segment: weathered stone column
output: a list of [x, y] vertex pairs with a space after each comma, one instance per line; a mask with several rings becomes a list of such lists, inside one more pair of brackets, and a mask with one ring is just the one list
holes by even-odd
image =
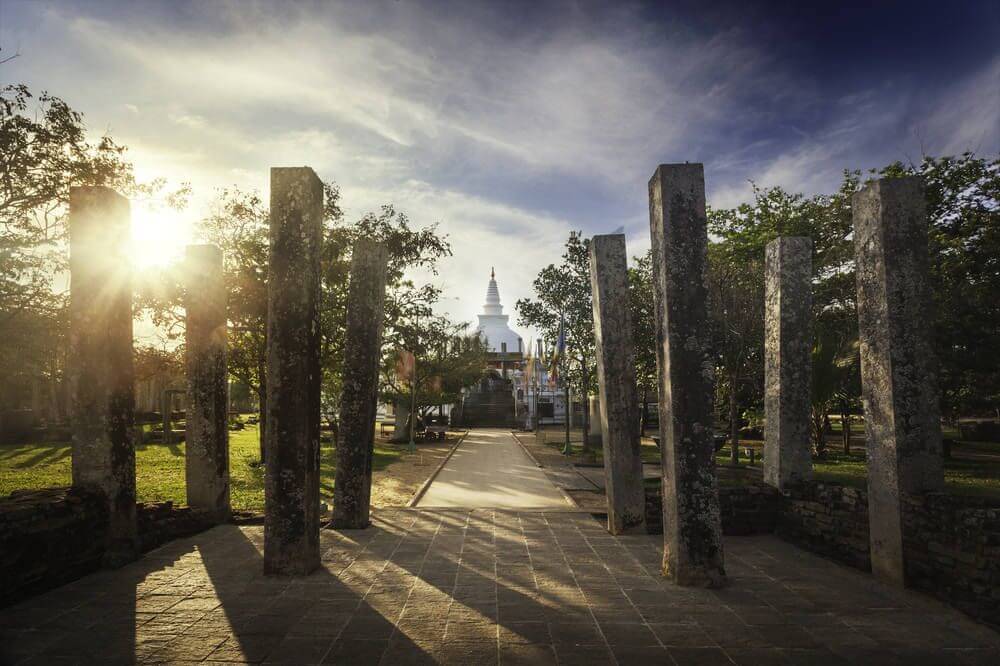
[[266, 449], [264, 570], [266, 574], [306, 575], [319, 566], [319, 524], [320, 342], [319, 302], [320, 298], [320, 262], [323, 208], [323, 185], [309, 167], [271, 168], [269, 280], [268, 288]]
[[645, 534], [645, 499], [640, 445], [639, 420], [633, 337], [629, 303], [629, 290], [625, 236], [621, 234], [593, 236], [590, 245], [590, 271], [599, 393], [599, 409], [590, 417], [598, 421], [602, 435], [609, 532], [616, 535], [633, 532]]
[[228, 410], [227, 333], [226, 292], [223, 280], [223, 254], [216, 245], [188, 245], [186, 253], [186, 365], [187, 385], [186, 408], [186, 489], [188, 505], [208, 510], [220, 522], [227, 520], [230, 513]]
[[930, 327], [927, 308], [929, 298], [927, 242], [928, 224], [922, 180], [918, 177], [877, 180], [853, 196], [853, 209], [863, 401], [868, 454], [868, 489], [872, 571], [880, 577], [903, 584], [904, 580], [903, 536], [900, 495], [939, 490], [943, 485], [939, 400], [935, 360], [928, 332]]
[[72, 476], [74, 486], [97, 488], [107, 495], [110, 518], [107, 547], [104, 558], [106, 566], [120, 566], [138, 556], [135, 497], [134, 400], [133, 324], [130, 244], [130, 213], [128, 200], [107, 187], [71, 187], [69, 220], [71, 285], [68, 371], [71, 400], [70, 411], [72, 426]]
[[361, 239], [354, 245], [350, 276], [342, 394], [332, 521], [333, 528], [359, 529], [369, 526], [375, 417], [377, 404], [378, 374], [381, 351], [388, 252], [384, 244]]
[[659, 384], [659, 415], [663, 472], [664, 573], [681, 585], [715, 587], [726, 582], [714, 458], [713, 425], [714, 368], [709, 353], [706, 276], [707, 230], [703, 168], [702, 164], [660, 165], [649, 182], [649, 199]]
[[765, 284], [765, 452], [763, 468], [765, 482], [780, 489], [811, 478], [810, 418], [811, 410], [812, 342], [811, 239], [806, 237], [779, 237], [766, 245]]

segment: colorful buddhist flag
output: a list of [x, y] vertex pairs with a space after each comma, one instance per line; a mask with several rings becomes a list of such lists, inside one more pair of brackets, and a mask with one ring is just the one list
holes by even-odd
[[396, 370], [397, 378], [402, 382], [412, 382], [414, 378], [415, 360], [413, 353], [406, 350], [401, 350], [397, 351]]
[[558, 337], [554, 348], [550, 366], [550, 384], [555, 386], [558, 381], [559, 375], [559, 362], [562, 356], [565, 352], [565, 329], [564, 320], [561, 316]]

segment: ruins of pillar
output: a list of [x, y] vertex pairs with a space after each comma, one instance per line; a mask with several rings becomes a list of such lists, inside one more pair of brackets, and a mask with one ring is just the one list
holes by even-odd
[[811, 268], [812, 239], [805, 237], [779, 237], [767, 244], [765, 254], [765, 442], [763, 472], [765, 482], [779, 489], [812, 478], [812, 467], [810, 431], [812, 359], [812, 311]]
[[657, 334], [660, 442], [663, 477], [664, 573], [680, 585], [715, 587], [726, 583], [714, 456], [713, 425], [714, 367], [709, 351], [706, 275], [707, 265], [707, 229], [703, 166], [696, 163], [660, 165], [649, 182], [649, 198], [654, 298]]
[[612, 534], [645, 533], [645, 497], [640, 446], [639, 420], [634, 347], [629, 302], [629, 288], [625, 236], [621, 234], [593, 236], [590, 245], [590, 271], [599, 395], [599, 409], [590, 417], [598, 422], [602, 438], [606, 493], [608, 509], [608, 531]]
[[355, 243], [351, 264], [344, 349], [345, 353], [341, 399], [340, 424], [336, 453], [337, 461], [331, 526], [340, 529], [360, 529], [369, 526], [375, 419], [376, 415], [379, 367], [381, 352], [388, 253], [385, 244], [363, 239]]
[[188, 245], [186, 251], [186, 376], [187, 380], [186, 413], [186, 452], [185, 469], [187, 502], [189, 506], [207, 510], [218, 523], [228, 520], [230, 513], [230, 485], [227, 387], [227, 330], [226, 291], [223, 279], [223, 257], [221, 249], [214, 245]]
[[266, 455], [264, 573], [269, 574], [304, 575], [319, 567], [319, 448], [320, 426], [320, 264], [323, 210], [323, 185], [312, 169], [305, 167], [271, 168], [269, 273], [268, 290], [265, 451]]
[[868, 454], [868, 495], [871, 563], [874, 574], [900, 584], [905, 582], [901, 496], [942, 489], [943, 473], [937, 369], [930, 338], [928, 267], [928, 223], [922, 179], [915, 177], [876, 180], [854, 195], [852, 202], [857, 285], [863, 405]]
[[104, 562], [108, 566], [119, 566], [138, 557], [135, 477], [133, 321], [130, 244], [130, 209], [128, 200], [109, 188], [99, 186], [71, 187], [69, 219], [70, 251], [70, 325], [68, 371], [71, 400], [73, 486], [98, 489], [106, 495], [109, 509], [109, 527]]

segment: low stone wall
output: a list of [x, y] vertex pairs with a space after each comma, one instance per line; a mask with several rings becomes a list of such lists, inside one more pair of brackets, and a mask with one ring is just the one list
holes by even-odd
[[[719, 499], [722, 527], [724, 535], [735, 536], [774, 532], [781, 504], [781, 495], [777, 490], [765, 484], [757, 482], [742, 486], [724, 486], [719, 488]], [[661, 488], [646, 489], [646, 514], [647, 532], [651, 534], [662, 534], [662, 501]]]
[[904, 529], [904, 556], [907, 582], [909, 586], [922, 590], [944, 600], [975, 618], [995, 626], [1000, 626], [1000, 501], [936, 493], [919, 496], [904, 497], [903, 511]]
[[805, 549], [860, 569], [870, 570], [867, 494], [863, 490], [833, 483], [811, 482], [788, 488], [783, 493], [780, 512], [775, 531], [777, 535]]
[[[108, 523], [107, 505], [101, 493], [73, 488], [52, 488], [48, 489], [18, 491], [0, 499], [0, 584], [0, 608], [19, 599], [69, 582], [100, 568], [103, 555]], [[204, 511], [164, 503], [137, 504], [138, 530], [141, 548], [145, 552], [175, 538], [191, 535], [209, 528], [213, 524]]]
[[99, 568], [103, 554], [108, 521], [107, 505], [101, 495], [69, 488], [16, 491], [0, 501], [0, 606], [4, 606], [22, 597], [69, 582]]

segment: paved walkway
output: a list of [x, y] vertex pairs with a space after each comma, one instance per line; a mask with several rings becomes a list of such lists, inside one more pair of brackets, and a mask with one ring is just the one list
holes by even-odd
[[476, 429], [469, 433], [421, 498], [417, 506], [421, 508], [492, 508], [526, 510], [534, 509], [569, 510], [573, 508], [555, 486], [524, 452], [507, 429]]
[[676, 587], [659, 575], [662, 542], [659, 536], [610, 536], [599, 522], [584, 513], [428, 510], [379, 510], [369, 530], [321, 532], [322, 568], [304, 579], [262, 576], [263, 528], [227, 525], [169, 543], [120, 570], [99, 572], [0, 612], [0, 664], [146, 664], [208, 662], [382, 665], [439, 663], [484, 666], [499, 664], [948, 664], [1000, 664], [999, 635], [920, 594], [886, 587], [867, 575], [822, 559], [769, 536], [729, 538], [724, 543], [731, 586], [716, 591]]

